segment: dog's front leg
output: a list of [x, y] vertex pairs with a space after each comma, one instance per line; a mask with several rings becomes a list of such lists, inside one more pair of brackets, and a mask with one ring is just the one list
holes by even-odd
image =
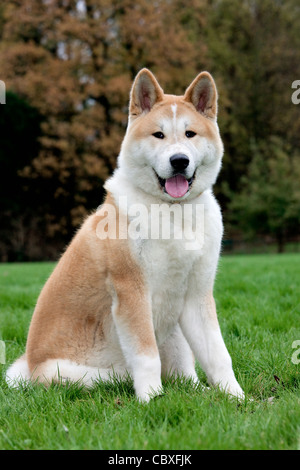
[[136, 394], [139, 400], [148, 402], [155, 395], [162, 393], [161, 374], [161, 363], [153, 326], [150, 301], [142, 289], [132, 289], [133, 285], [130, 290], [124, 278], [122, 282], [118, 281], [117, 291], [114, 299], [112, 312], [122, 351], [124, 355], [129, 371], [132, 375]]
[[214, 299], [211, 294], [199, 299], [192, 298], [188, 299], [185, 310], [181, 318], [180, 323], [183, 332], [201, 366], [205, 372], [210, 383], [219, 387], [232, 395], [243, 398], [244, 394], [235, 377], [232, 367], [232, 361], [224, 342], [220, 329], [217, 317]]

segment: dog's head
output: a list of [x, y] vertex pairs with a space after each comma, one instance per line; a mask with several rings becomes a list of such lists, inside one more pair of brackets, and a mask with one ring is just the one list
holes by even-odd
[[152, 195], [168, 202], [181, 201], [194, 198], [213, 185], [220, 169], [223, 147], [216, 120], [217, 114], [217, 90], [212, 76], [207, 72], [200, 73], [186, 90], [184, 96], [177, 96], [165, 94], [154, 76], [148, 69], [142, 69], [136, 77], [131, 90], [129, 110], [129, 122], [119, 158], [120, 169], [126, 169], [126, 173], [135, 186]]

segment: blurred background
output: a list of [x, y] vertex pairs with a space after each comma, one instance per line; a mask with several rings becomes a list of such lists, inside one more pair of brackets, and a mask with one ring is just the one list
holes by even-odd
[[207, 69], [214, 76], [219, 92], [219, 124], [225, 147], [223, 166], [214, 191], [222, 208], [225, 226], [223, 252], [266, 252], [299, 251], [300, 229], [300, 106], [292, 102], [293, 82], [300, 79], [300, 5], [298, 0], [157, 0], [153, 1], [139, 0], [2, 0], [0, 7], [0, 79], [6, 83], [6, 104], [0, 106], [0, 261], [52, 260], [58, 257], [86, 215], [103, 201], [103, 183], [114, 169], [127, 122], [128, 97], [133, 78], [142, 67], [149, 67], [167, 93], [181, 94], [199, 72]]

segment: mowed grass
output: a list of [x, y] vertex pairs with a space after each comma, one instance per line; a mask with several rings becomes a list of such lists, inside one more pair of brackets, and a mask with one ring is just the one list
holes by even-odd
[[[300, 449], [300, 418], [299, 367], [300, 354], [292, 344], [300, 338], [300, 254], [256, 255], [225, 256], [221, 259], [215, 287], [215, 295], [221, 327], [225, 341], [232, 357], [237, 378], [247, 394], [245, 401], [239, 404], [235, 399], [230, 399], [218, 390], [211, 389], [204, 392], [187, 381], [164, 382], [164, 395], [153, 400], [147, 405], [139, 403], [135, 398], [131, 380], [98, 385], [92, 390], [86, 391], [78, 385], [62, 386], [54, 385], [47, 389], [37, 385], [17, 390], [9, 389], [4, 380], [4, 373], [8, 365], [24, 351], [28, 327], [37, 297], [54, 264], [50, 263], [0, 264], [0, 339], [6, 343], [6, 365], [0, 365], [0, 449], [161, 449], [165, 450], [186, 449]], [[199, 378], [205, 383], [205, 376], [199, 367]]]

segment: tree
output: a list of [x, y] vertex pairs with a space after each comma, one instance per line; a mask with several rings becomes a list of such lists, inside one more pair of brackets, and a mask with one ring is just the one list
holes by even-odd
[[[218, 84], [220, 97], [219, 114], [220, 127], [225, 146], [222, 177], [219, 179], [228, 182], [232, 190], [239, 191], [242, 175], [246, 172], [253, 155], [252, 141], [264, 140], [276, 135], [295, 148], [300, 146], [300, 118], [299, 109], [291, 103], [291, 83], [300, 76], [300, 42], [298, 33], [300, 20], [299, 6], [294, 1], [254, 0], [224, 0], [222, 1], [213, 1], [207, 15], [206, 31], [209, 56], [212, 62], [212, 71]], [[221, 184], [218, 189], [222, 196], [223, 191]], [[225, 203], [227, 198], [222, 198]]]
[[[254, 156], [263, 158], [266, 163], [271, 155], [265, 149], [266, 144], [275, 141], [280, 144], [278, 152], [289, 147], [293, 156], [300, 145], [300, 119], [299, 108], [291, 102], [291, 83], [300, 78], [300, 37], [299, 33], [300, 12], [297, 0], [192, 0], [188, 3], [181, 0], [123, 0], [14, 0], [0, 5], [0, 79], [5, 81], [7, 88], [37, 111], [41, 117], [41, 132], [36, 146], [25, 166], [21, 170], [16, 162], [20, 182], [27, 197], [39, 202], [35, 215], [39, 228], [45, 239], [38, 247], [41, 257], [45, 256], [45, 247], [51, 245], [58, 253], [70, 239], [86, 214], [101, 203], [104, 195], [103, 182], [114, 169], [127, 122], [127, 110], [129, 91], [133, 78], [140, 68], [149, 67], [156, 75], [167, 92], [181, 94], [199, 71], [208, 70], [214, 75], [219, 92], [219, 124], [225, 147], [222, 173], [214, 189], [222, 207], [226, 224], [231, 216], [231, 200], [243, 190], [243, 179]], [[224, 181], [229, 187], [229, 191], [225, 191]], [[7, 159], [13, 158], [8, 150]]]
[[300, 157], [299, 153], [292, 153], [292, 149], [288, 146], [278, 137], [272, 137], [258, 146], [253, 142], [253, 157], [249, 167], [248, 174], [241, 177], [242, 189], [241, 193], [233, 195], [230, 207], [232, 214], [232, 222], [236, 225], [237, 221], [240, 228], [249, 239], [253, 239], [260, 235], [269, 235], [276, 239], [278, 252], [283, 252], [287, 236], [299, 232], [300, 220]]
[[34, 209], [37, 205], [35, 200], [30, 198], [27, 192], [24, 192], [24, 180], [19, 173], [26, 165], [30, 164], [33, 155], [37, 154], [39, 150], [38, 138], [41, 134], [41, 117], [38, 111], [16, 95], [8, 91], [6, 98], [6, 105], [1, 106], [0, 121], [0, 125], [2, 136], [0, 150], [0, 204], [1, 208], [0, 221], [1, 232], [0, 253], [0, 258], [8, 261], [15, 260], [23, 260], [24, 251], [28, 251], [28, 230], [32, 223], [35, 216]]
[[150, 67], [155, 72], [159, 70], [161, 81], [167, 83], [170, 91], [182, 93], [186, 85], [196, 72], [194, 68], [195, 49], [189, 40], [187, 31], [179, 27], [180, 15], [175, 9], [177, 5], [163, 1], [154, 2], [125, 0], [126, 1], [88, 0], [79, 2], [74, 0], [52, 0], [46, 3], [35, 0], [16, 0], [5, 5], [0, 54], [1, 79], [5, 80], [7, 87], [38, 110], [43, 119], [39, 141], [40, 147], [20, 174], [29, 190], [40, 203], [40, 213], [45, 225], [43, 230], [49, 243], [61, 250], [85, 215], [100, 204], [103, 198], [103, 182], [114, 169], [127, 122], [127, 105], [132, 79], [141, 67]]

